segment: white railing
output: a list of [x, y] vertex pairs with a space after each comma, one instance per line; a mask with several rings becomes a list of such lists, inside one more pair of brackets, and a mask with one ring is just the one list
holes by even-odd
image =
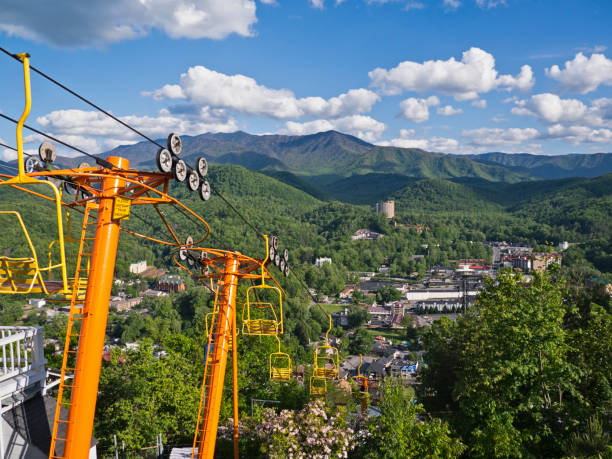
[[42, 327], [0, 326], [0, 383], [8, 380], [22, 374], [30, 372], [44, 372], [45, 370], [43, 331]]

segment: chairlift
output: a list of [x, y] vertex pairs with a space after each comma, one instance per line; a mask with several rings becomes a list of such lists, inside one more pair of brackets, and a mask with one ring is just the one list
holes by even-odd
[[286, 353], [281, 352], [281, 342], [277, 335], [278, 345], [278, 352], [270, 353], [269, 360], [270, 380], [275, 381], [282, 381], [286, 382], [291, 380], [292, 370], [292, 364], [290, 356]]
[[310, 395], [314, 397], [315, 396], [324, 396], [327, 392], [327, 379], [321, 377], [311, 376], [309, 383]]
[[243, 334], [248, 335], [272, 336], [283, 333], [282, 294], [280, 288], [265, 284], [265, 278], [266, 276], [264, 267], [268, 259], [269, 251], [268, 242], [268, 238], [264, 235], [266, 243], [266, 257], [261, 266], [261, 284], [249, 287], [246, 293], [246, 302], [242, 314]]
[[329, 380], [338, 379], [339, 373], [339, 352], [337, 348], [329, 345], [328, 335], [331, 330], [332, 324], [331, 315], [328, 314], [329, 320], [329, 327], [325, 335], [325, 345], [316, 347], [314, 351], [314, 357], [313, 376], [318, 378], [331, 379]]

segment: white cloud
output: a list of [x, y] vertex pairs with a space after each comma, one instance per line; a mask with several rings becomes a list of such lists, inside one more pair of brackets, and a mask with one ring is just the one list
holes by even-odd
[[463, 113], [463, 109], [455, 108], [450, 105], [445, 106], [437, 109], [437, 113], [441, 115], [448, 116], [459, 114]]
[[506, 0], [476, 0], [477, 5], [481, 8], [489, 9], [494, 8], [501, 5], [507, 6]]
[[552, 139], [561, 139], [574, 145], [578, 145], [584, 143], [612, 143], [612, 130], [603, 128], [599, 129], [594, 129], [584, 126], [565, 126], [558, 124], [548, 127], [545, 138]]
[[504, 123], [508, 121], [508, 120], [501, 115], [497, 115], [490, 119], [493, 119], [491, 120], [497, 123]]
[[443, 0], [443, 6], [448, 10], [456, 10], [461, 4], [462, 3], [458, 0]]
[[313, 8], [322, 9], [324, 8], [324, 1], [322, 0], [310, 0], [310, 3]]
[[549, 93], [533, 95], [530, 99], [514, 101], [516, 106], [510, 111], [516, 115], [522, 115], [533, 116], [537, 118], [541, 121], [548, 124], [564, 124], [581, 125], [595, 127], [612, 127], [612, 99], [608, 98], [600, 98], [593, 101], [590, 106], [577, 99], [562, 99], [558, 95]]
[[405, 4], [404, 8], [406, 11], [415, 10], [421, 10], [425, 8], [425, 4], [419, 1], [410, 1]]
[[353, 135], [369, 142], [373, 142], [380, 137], [386, 128], [385, 124], [367, 116], [359, 115], [355, 115], [347, 117], [329, 120], [321, 119], [302, 123], [291, 121], [285, 123], [285, 128], [279, 131], [280, 134], [297, 135], [302, 135], [311, 134], [324, 131], [335, 130]]
[[144, 92], [143, 95], [149, 95], [159, 100], [163, 98], [176, 99], [188, 99], [192, 104], [230, 109], [244, 114], [268, 116], [279, 119], [296, 118], [307, 116], [326, 118], [343, 117], [370, 111], [372, 107], [380, 98], [375, 92], [365, 89], [353, 89], [345, 93], [327, 100], [317, 97], [296, 98], [293, 92], [287, 89], [271, 89], [259, 84], [252, 78], [240, 74], [228, 75], [214, 71], [202, 66], [194, 66], [180, 76], [180, 85], [168, 85], [151, 92]]
[[471, 103], [472, 106], [483, 109], [486, 108], [487, 104], [487, 101], [484, 99], [478, 99], [480, 100], [476, 100]]
[[415, 138], [415, 131], [411, 129], [401, 129], [399, 132], [400, 137], [389, 140], [390, 141], [379, 142], [378, 145], [383, 146], [393, 146], [403, 148], [417, 148], [428, 151], [441, 152], [447, 153], [456, 151], [459, 144], [457, 140], [450, 138], [437, 137], [425, 138]]
[[539, 118], [547, 123], [572, 122], [582, 119], [587, 111], [587, 105], [576, 99], [562, 99], [557, 95], [549, 93], [540, 94], [534, 95], [529, 99], [514, 102], [516, 106], [510, 112], [516, 115], [531, 115]]
[[429, 98], [425, 99], [410, 98], [406, 99], [400, 103], [400, 108], [401, 110], [400, 115], [402, 118], [410, 120], [417, 123], [423, 122], [429, 119], [429, 107], [439, 105], [440, 101], [436, 96], [430, 96]]
[[559, 81], [563, 89], [570, 92], [575, 92], [583, 94], [596, 90], [599, 85], [612, 85], [612, 61], [602, 54], [593, 54], [588, 58], [581, 53], [578, 53], [573, 60], [565, 62], [564, 68], [560, 69], [558, 65], [554, 65], [546, 70], [546, 75]]
[[466, 130], [462, 131], [462, 136], [469, 139], [472, 145], [483, 146], [497, 146], [518, 144], [520, 143], [538, 138], [539, 133], [536, 129], [530, 128], [511, 128], [507, 129], [493, 128], [478, 128], [480, 129]]
[[[56, 137], [70, 144], [81, 148], [89, 153], [97, 153], [122, 144], [129, 144], [142, 140], [139, 136], [98, 111], [68, 110], [58, 110], [37, 118], [38, 124]], [[236, 121], [222, 112], [217, 112], [206, 109], [201, 110], [194, 115], [179, 117], [173, 115], [168, 109], [160, 110], [159, 116], [122, 116], [120, 119], [140, 131], [150, 136], [164, 137], [170, 132], [193, 135], [209, 132], [232, 132], [238, 129]], [[31, 142], [43, 140], [36, 136], [32, 136], [27, 139]]]
[[69, 48], [104, 45], [147, 35], [153, 29], [161, 30], [171, 38], [182, 38], [199, 39], [203, 38], [222, 39], [231, 34], [246, 36], [252, 36], [251, 26], [256, 22], [256, 6], [254, 0], [91, 0], [79, 5], [69, 1], [8, 0], [4, 2], [0, 11], [0, 29], [8, 34]]
[[376, 68], [368, 73], [371, 80], [371, 86], [379, 87], [384, 94], [399, 94], [403, 91], [414, 91], [418, 92], [435, 91], [453, 96], [457, 100], [466, 100], [478, 98], [479, 94], [488, 92], [494, 89], [511, 89], [530, 90], [535, 81], [531, 67], [527, 65], [522, 66], [521, 71], [518, 76], [504, 75], [499, 75], [495, 67], [495, 59], [491, 54], [474, 47], [463, 53], [461, 61], [457, 61], [453, 58], [446, 60], [426, 61], [422, 63], [406, 61], [391, 69]]

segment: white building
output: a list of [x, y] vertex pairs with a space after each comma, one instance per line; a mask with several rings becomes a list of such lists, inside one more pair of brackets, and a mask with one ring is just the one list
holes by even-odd
[[315, 266], [319, 267], [320, 268], [326, 263], [332, 263], [332, 259], [327, 257], [320, 257], [315, 260]]
[[132, 273], [136, 274], [140, 274], [145, 271], [146, 271], [147, 267], [147, 263], [146, 260], [143, 260], [130, 264], [129, 268], [129, 272]]
[[38, 308], [42, 307], [46, 305], [46, 301], [45, 299], [31, 298], [28, 302], [29, 304]]

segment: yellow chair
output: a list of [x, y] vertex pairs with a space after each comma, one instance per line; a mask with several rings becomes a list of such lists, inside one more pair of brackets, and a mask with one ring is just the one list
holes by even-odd
[[290, 356], [288, 354], [281, 352], [281, 345], [280, 340], [277, 335], [278, 345], [278, 351], [269, 355], [269, 364], [270, 380], [277, 381], [290, 381], [292, 374], [292, 364]]
[[[16, 211], [0, 211], [0, 216], [12, 220], [12, 224], [18, 224], [28, 246], [29, 254], [25, 257], [0, 256], [0, 294], [24, 294], [39, 293], [48, 294], [66, 292], [68, 288], [65, 258], [63, 250], [63, 235], [61, 231], [61, 220], [60, 224], [60, 243], [61, 251], [60, 255], [61, 261], [43, 268], [39, 264], [37, 254], [20, 213]], [[55, 269], [59, 269], [63, 275], [60, 281], [44, 280], [42, 273], [50, 273]], [[1, 182], [1, 186], [8, 182]]]
[[327, 392], [327, 379], [314, 376], [310, 376], [310, 396], [324, 396]]
[[261, 270], [261, 284], [249, 287], [246, 293], [246, 302], [242, 314], [242, 325], [243, 334], [248, 335], [271, 336], [283, 333], [282, 291], [278, 287], [265, 284], [265, 271], [264, 267], [268, 259], [269, 250], [268, 247], [268, 237], [264, 235], [266, 243], [266, 257], [262, 263]]
[[325, 335], [325, 345], [316, 347], [314, 351], [314, 355], [313, 376], [317, 378], [332, 379], [338, 379], [339, 371], [339, 352], [337, 348], [329, 345], [328, 339], [328, 335], [331, 330], [332, 323], [331, 319], [331, 315], [328, 315], [329, 319], [329, 327]]

